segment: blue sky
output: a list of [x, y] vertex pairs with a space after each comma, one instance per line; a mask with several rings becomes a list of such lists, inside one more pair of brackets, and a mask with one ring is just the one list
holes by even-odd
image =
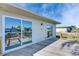
[[61, 22], [63, 26], [64, 25], [67, 26], [71, 25], [75, 25], [78, 26], [79, 24], [79, 4], [76, 3], [76, 4], [71, 3], [73, 4], [63, 3], [51, 3], [53, 4], [49, 3], [51, 4], [43, 3], [22, 3], [24, 4], [19, 3], [21, 4], [16, 4], [16, 5], [24, 8], [36, 13], [46, 17], [48, 17]]

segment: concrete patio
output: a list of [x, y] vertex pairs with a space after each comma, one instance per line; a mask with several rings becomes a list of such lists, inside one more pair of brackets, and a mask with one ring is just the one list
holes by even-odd
[[5, 56], [33, 56], [33, 54], [34, 54], [40, 50], [47, 46], [57, 40], [55, 39], [47, 39], [49, 40], [45, 40], [35, 44], [33, 44], [24, 48], [14, 51], [4, 55]]
[[[62, 40], [64, 39], [60, 39], [51, 44], [39, 51], [32, 55], [37, 56], [79, 56], [79, 42], [71, 39]], [[64, 45], [63, 46], [63, 44], [64, 44]]]

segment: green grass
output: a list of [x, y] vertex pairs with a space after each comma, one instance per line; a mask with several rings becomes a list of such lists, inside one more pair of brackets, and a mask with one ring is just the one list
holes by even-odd
[[61, 35], [61, 32], [56, 32], [56, 35], [59, 36]]
[[60, 39], [61, 32], [56, 32], [56, 38]]
[[[73, 33], [63, 34], [63, 38], [62, 39], [78, 40], [79, 41], [79, 34], [76, 34], [74, 33], [72, 34]], [[61, 32], [58, 32], [56, 33], [57, 38], [59, 38], [61, 34]], [[61, 38], [60, 39], [61, 39]]]
[[[79, 34], [73, 33], [69, 33], [65, 34], [64, 32], [62, 40], [63, 39], [67, 39], [74, 40], [78, 40], [79, 42]], [[55, 34], [58, 36], [60, 36], [62, 34], [59, 32]]]

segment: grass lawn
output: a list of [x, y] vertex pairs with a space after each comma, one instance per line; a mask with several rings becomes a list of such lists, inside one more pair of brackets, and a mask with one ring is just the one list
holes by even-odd
[[1, 52], [1, 39], [0, 41], [0, 54]]
[[59, 40], [61, 33], [61, 32], [56, 32], [56, 36]]
[[[74, 40], [78, 40], [79, 42], [79, 33], [63, 33], [63, 39], [67, 39]], [[58, 37], [62, 34], [59, 32], [55, 34], [57, 35], [56, 36]]]
[[56, 35], [60, 36], [61, 34], [61, 32], [56, 32]]

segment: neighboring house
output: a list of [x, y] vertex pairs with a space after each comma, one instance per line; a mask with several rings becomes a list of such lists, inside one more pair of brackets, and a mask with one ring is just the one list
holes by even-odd
[[60, 27], [56, 27], [56, 32], [67, 32], [67, 28], [69, 27], [63, 26], [58, 26]]
[[17, 5], [11, 4], [0, 4], [0, 37], [1, 35], [0, 39], [2, 43], [1, 42], [2, 47], [0, 47], [2, 50], [1, 49], [2, 54], [5, 54], [12, 51], [19, 49], [32, 44], [45, 40], [51, 38], [56, 38], [56, 24], [60, 24], [61, 23], [52, 19], [47, 18], [33, 13], [34, 12], [30, 12], [22, 8], [15, 6]]
[[67, 26], [57, 25], [56, 28], [56, 32], [73, 32], [76, 28], [76, 26]]

